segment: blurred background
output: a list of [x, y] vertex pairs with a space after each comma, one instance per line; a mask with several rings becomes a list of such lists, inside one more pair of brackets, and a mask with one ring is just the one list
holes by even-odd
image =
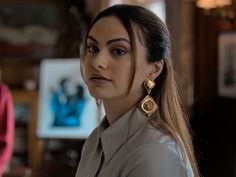
[[24, 177], [28, 176], [37, 177], [74, 177], [85, 138], [44, 138], [37, 136], [38, 109], [40, 84], [43, 82], [40, 77], [40, 64], [46, 59], [61, 59], [65, 61], [72, 58], [78, 59], [80, 55], [80, 49], [84, 35], [89, 24], [95, 15], [102, 9], [117, 3], [137, 4], [149, 8], [166, 22], [170, 30], [173, 48], [172, 54], [180, 89], [184, 104], [189, 114], [191, 125], [193, 131], [194, 145], [201, 174], [206, 177], [236, 177], [236, 76], [236, 0], [1, 0], [0, 5], [0, 80], [9, 86], [14, 101], [15, 123], [14, 152], [4, 175], [6, 177]]

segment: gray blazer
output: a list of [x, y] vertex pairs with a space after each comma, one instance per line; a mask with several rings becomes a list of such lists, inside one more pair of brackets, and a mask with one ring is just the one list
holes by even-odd
[[99, 126], [91, 133], [84, 146], [82, 152], [82, 156], [76, 173], [76, 177], [193, 177], [193, 172], [188, 160], [176, 142], [149, 123], [147, 118], [137, 108], [133, 108], [122, 116], [115, 122], [108, 126], [108, 122], [105, 117]]

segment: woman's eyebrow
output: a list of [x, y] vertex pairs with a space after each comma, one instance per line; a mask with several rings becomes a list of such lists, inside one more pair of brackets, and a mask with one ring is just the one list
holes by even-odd
[[[125, 42], [129, 44], [131, 44], [131, 42], [127, 39], [122, 37], [120, 38], [115, 38], [108, 41], [107, 44], [108, 45], [114, 42], [124, 41]], [[98, 44], [100, 43], [92, 36], [90, 35], [86, 38], [91, 40]]]
[[115, 38], [110, 40], [106, 43], [108, 44], [112, 44], [110, 43], [116, 42], [123, 41], [129, 44], [131, 44], [131, 43], [128, 39], [124, 38]]
[[92, 36], [88, 36], [87, 39], [89, 39], [93, 41], [98, 44], [99, 44], [97, 40], [93, 37]]

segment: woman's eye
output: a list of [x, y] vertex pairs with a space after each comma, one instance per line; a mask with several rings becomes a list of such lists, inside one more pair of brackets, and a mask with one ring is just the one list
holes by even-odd
[[120, 56], [125, 54], [126, 53], [125, 50], [118, 48], [114, 49], [113, 48], [112, 53], [115, 55]]
[[98, 48], [95, 46], [87, 46], [87, 49], [89, 53], [94, 53], [98, 52]]

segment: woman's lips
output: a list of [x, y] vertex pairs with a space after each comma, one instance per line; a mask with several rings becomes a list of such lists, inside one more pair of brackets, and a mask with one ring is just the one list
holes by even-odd
[[111, 80], [104, 76], [100, 74], [92, 74], [90, 78], [90, 80], [97, 82], [111, 81]]

